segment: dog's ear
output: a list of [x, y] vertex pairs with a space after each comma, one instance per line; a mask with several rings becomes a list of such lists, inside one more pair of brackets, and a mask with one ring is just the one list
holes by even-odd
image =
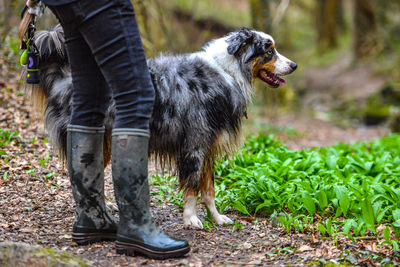
[[230, 55], [235, 55], [233, 54], [237, 53], [244, 43], [251, 41], [254, 37], [254, 33], [250, 30], [246, 28], [243, 28], [233, 34], [227, 40], [228, 45], [227, 50]]

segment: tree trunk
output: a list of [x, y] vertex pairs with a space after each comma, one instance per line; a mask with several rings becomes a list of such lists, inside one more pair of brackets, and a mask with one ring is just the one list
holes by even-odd
[[339, 13], [342, 12], [341, 5], [341, 0], [317, 0], [316, 21], [317, 30], [318, 34], [318, 39], [319, 47], [321, 51], [325, 51], [327, 49], [336, 47], [337, 43], [338, 27], [341, 22], [337, 19], [343, 15]]
[[253, 28], [267, 33], [271, 33], [272, 31], [272, 19], [270, 15], [270, 5], [269, 0], [250, 0], [251, 17], [252, 21], [252, 26]]
[[355, 29], [354, 38], [354, 54], [357, 60], [359, 58], [365, 57], [372, 54], [375, 49], [377, 45], [376, 25], [376, 21], [374, 12], [374, 8], [371, 0], [355, 0], [354, 11], [354, 31]]
[[344, 5], [343, 0], [339, 0], [338, 2], [337, 19], [338, 33], [341, 34], [345, 33], [348, 29], [345, 19], [344, 15], [345, 9]]
[[4, 0], [3, 3], [2, 10], [3, 8], [2, 21], [2, 25], [1, 25], [3, 29], [1, 31], [1, 35], [0, 37], [1, 43], [4, 43], [4, 41], [8, 34], [11, 28], [10, 21], [12, 17], [13, 13], [13, 11], [12, 4], [13, 0]]

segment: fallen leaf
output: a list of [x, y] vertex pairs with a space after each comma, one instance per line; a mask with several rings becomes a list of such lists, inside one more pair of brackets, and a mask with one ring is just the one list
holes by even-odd
[[22, 228], [18, 231], [20, 231], [24, 233], [31, 233], [35, 231], [34, 229], [30, 228]]
[[319, 241], [317, 237], [314, 235], [312, 235], [312, 243], [317, 243]]
[[250, 222], [252, 222], [256, 219], [253, 217], [241, 217], [240, 220]]
[[306, 245], [303, 245], [297, 249], [297, 250], [295, 251], [300, 253], [313, 250], [314, 249], [310, 246]]

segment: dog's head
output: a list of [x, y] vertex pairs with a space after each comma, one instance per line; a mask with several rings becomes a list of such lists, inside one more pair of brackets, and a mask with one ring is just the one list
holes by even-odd
[[280, 77], [291, 73], [297, 68], [297, 64], [277, 52], [274, 40], [270, 35], [257, 31], [243, 28], [238, 31], [231, 33], [226, 40], [227, 44], [227, 51], [229, 54], [234, 56], [239, 60], [242, 70], [248, 73], [250, 79], [258, 78], [267, 84], [271, 87], [276, 88], [285, 84], [285, 80]]

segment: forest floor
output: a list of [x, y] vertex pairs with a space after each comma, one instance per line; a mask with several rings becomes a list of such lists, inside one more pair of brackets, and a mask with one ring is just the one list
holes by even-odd
[[[245, 217], [229, 211], [227, 216], [243, 225], [245, 229], [233, 231], [233, 226], [221, 226], [207, 231], [203, 230], [185, 229], [182, 223], [182, 212], [173, 204], [166, 202], [159, 205], [159, 201], [152, 197], [151, 206], [155, 222], [165, 231], [173, 236], [188, 240], [191, 245], [191, 251], [185, 258], [160, 261], [151, 260], [143, 257], [129, 257], [116, 254], [114, 242], [107, 242], [85, 246], [77, 246], [71, 242], [71, 229], [74, 217], [74, 204], [65, 165], [54, 155], [39, 122], [33, 118], [31, 108], [28, 101], [18, 87], [18, 77], [2, 76], [0, 71], [0, 129], [20, 132], [14, 141], [2, 149], [7, 153], [1, 156], [0, 187], [0, 241], [18, 241], [66, 251], [90, 261], [96, 266], [180, 266], [251, 265], [318, 265], [330, 262], [336, 264], [346, 262], [362, 266], [372, 266], [380, 262], [390, 262], [393, 258], [393, 251], [378, 246], [377, 240], [359, 240], [355, 242], [339, 237], [335, 240], [319, 238], [309, 234], [287, 234], [282, 228], [277, 226], [267, 218], [257, 218], [257, 223], [251, 222], [254, 218]], [[389, 134], [389, 130], [385, 126], [343, 128], [327, 121], [323, 121], [306, 114], [277, 115], [272, 123], [293, 127], [298, 134], [286, 137], [284, 143], [294, 149], [298, 149], [332, 144], [338, 141], [349, 142], [369, 140]], [[106, 199], [114, 200], [110, 168], [106, 168], [105, 189]], [[150, 174], [154, 174], [156, 169], [151, 162]], [[115, 205], [111, 204], [112, 212], [116, 215]], [[200, 219], [205, 216], [199, 208]], [[151, 191], [158, 191], [157, 187], [152, 187]]]

